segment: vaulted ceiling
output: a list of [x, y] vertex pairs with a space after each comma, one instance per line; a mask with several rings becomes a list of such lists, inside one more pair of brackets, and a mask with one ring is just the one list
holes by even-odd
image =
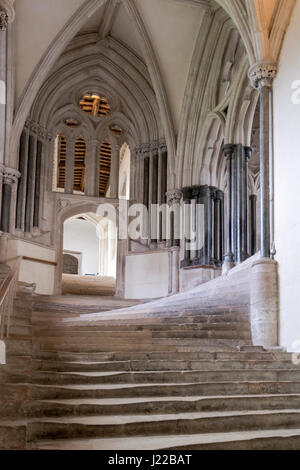
[[[100, 42], [110, 36], [125, 44], [136, 56], [141, 58], [147, 68], [158, 103], [160, 116], [167, 142], [170, 158], [175, 159], [177, 148], [177, 138], [185, 131], [181, 128], [182, 117], [186, 118], [185, 109], [190, 94], [189, 84], [194, 81], [198, 70], [192, 67], [202, 38], [207, 37], [207, 28], [214, 28], [211, 24], [211, 15], [221, 10], [225, 21], [229, 22], [239, 33], [243, 41], [249, 62], [272, 58], [276, 59], [293, 4], [295, 0], [50, 0], [15, 0], [16, 20], [14, 27], [16, 38], [16, 110], [9, 150], [10, 155], [17, 155], [16, 139], [13, 133], [20, 134], [26, 118], [37, 93], [51, 72], [59, 56], [72, 41], [76, 41], [76, 37], [93, 36]], [[227, 78], [221, 86], [228, 89]], [[216, 29], [215, 33], [220, 35], [221, 31]], [[227, 65], [223, 63], [225, 74]]]

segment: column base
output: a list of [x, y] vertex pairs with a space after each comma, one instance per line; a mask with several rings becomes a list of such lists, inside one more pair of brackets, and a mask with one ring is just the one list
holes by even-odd
[[250, 313], [252, 340], [253, 345], [267, 348], [278, 347], [278, 325], [279, 303], [278, 280], [278, 263], [268, 258], [262, 258], [253, 264], [251, 276], [250, 297]]
[[226, 253], [224, 257], [224, 261], [222, 267], [222, 274], [225, 275], [235, 266], [234, 257], [233, 253]]

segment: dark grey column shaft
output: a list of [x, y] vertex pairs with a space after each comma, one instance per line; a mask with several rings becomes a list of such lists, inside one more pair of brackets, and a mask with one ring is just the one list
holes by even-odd
[[213, 196], [211, 193], [210, 187], [208, 190], [207, 213], [207, 265], [211, 265], [213, 261], [213, 255], [212, 251], [213, 247], [213, 230], [212, 232], [213, 226]]
[[[158, 154], [154, 152], [153, 151], [152, 162], [152, 204], [157, 206], [158, 202], [158, 176], [159, 178], [158, 171]], [[152, 217], [151, 222], [152, 240], [150, 240], [154, 243], [158, 241], [159, 236], [158, 231], [159, 225], [157, 220], [158, 216], [157, 208], [151, 207]]]
[[25, 176], [26, 162], [27, 158], [26, 157], [27, 141], [28, 137], [27, 132], [23, 131], [20, 141], [19, 156], [19, 172], [22, 174], [18, 182], [17, 192], [16, 213], [16, 229], [22, 229], [23, 204], [23, 199], [25, 184]]
[[237, 158], [236, 147], [235, 150], [233, 154], [232, 163], [232, 249], [234, 257], [234, 260], [237, 261], [237, 219], [238, 215], [237, 210]]
[[[143, 203], [146, 208], [149, 209], [149, 186], [150, 166], [150, 159], [149, 157], [145, 157], [143, 161], [144, 167], [144, 178], [143, 199]], [[148, 219], [148, 215], [144, 213], [143, 232], [143, 237], [146, 238], [148, 237], [148, 225], [149, 227]]]
[[190, 191], [188, 190], [183, 190], [184, 210], [184, 245], [185, 243], [184, 250], [184, 259], [183, 266], [185, 267], [190, 266], [191, 262], [191, 252], [188, 246], [191, 236], [191, 206]]
[[243, 190], [244, 180], [243, 174], [244, 166], [244, 150], [242, 145], [236, 145], [237, 170], [237, 198], [236, 202], [237, 206], [236, 234], [236, 251], [237, 257], [236, 259], [237, 263], [241, 263], [243, 261], [242, 244], [242, 237], [244, 221], [243, 206], [243, 198], [244, 188]]
[[249, 255], [248, 238], [248, 222], [249, 218], [248, 203], [248, 163], [251, 157], [252, 151], [252, 147], [244, 147], [244, 159], [243, 163], [244, 167], [243, 174], [244, 181], [243, 186], [243, 215], [242, 238], [242, 247], [243, 261], [247, 259]]
[[270, 258], [270, 243], [271, 238], [270, 233], [270, 123], [270, 111], [272, 87], [270, 86], [262, 86], [260, 90], [260, 169], [261, 191], [261, 256], [264, 258]]
[[226, 166], [227, 178], [227, 238], [226, 245], [227, 243], [226, 250], [226, 257], [225, 261], [229, 263], [233, 263], [234, 259], [233, 231], [233, 178], [232, 180], [233, 167], [234, 147], [231, 145], [224, 145], [224, 152], [227, 162]]
[[162, 203], [166, 203], [167, 201], [166, 192], [167, 194], [167, 182], [168, 162], [168, 156], [167, 152], [162, 152], [162, 157], [161, 155], [162, 160], [161, 169], [161, 199]]
[[26, 199], [25, 214], [25, 232], [31, 232], [32, 220], [32, 209], [33, 199], [34, 177], [35, 170], [34, 165], [35, 161], [36, 143], [37, 145], [36, 137], [30, 135], [29, 138], [28, 162], [27, 171]]
[[251, 230], [250, 234], [251, 244], [251, 253], [252, 255], [256, 254], [257, 250], [257, 196], [255, 195], [251, 195], [250, 198], [250, 218], [251, 216], [250, 222]]
[[1, 220], [1, 231], [7, 233], [9, 233], [10, 229], [10, 215], [11, 203], [12, 189], [12, 185], [4, 182], [2, 186], [2, 199]]
[[221, 201], [217, 198], [214, 203], [214, 258], [217, 266], [219, 266], [221, 262], [221, 241], [222, 235], [220, 221], [221, 205]]
[[41, 176], [42, 154], [42, 142], [38, 141], [37, 144], [36, 167], [35, 178], [34, 203], [33, 224], [34, 227], [39, 227], [40, 204], [40, 194]]

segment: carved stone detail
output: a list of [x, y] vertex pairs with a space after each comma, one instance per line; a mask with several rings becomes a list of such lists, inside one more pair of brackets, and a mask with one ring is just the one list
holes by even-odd
[[176, 204], [180, 204], [181, 200], [182, 200], [183, 194], [181, 190], [175, 189], [173, 190], [171, 190], [166, 193], [167, 199], [168, 204], [171, 206]]
[[2, 178], [2, 183], [5, 184], [9, 184], [11, 185], [17, 183], [21, 175], [20, 172], [14, 169], [8, 168], [2, 165], [0, 167], [0, 175]]
[[13, 7], [14, 1], [15, 0], [0, 0], [0, 29], [1, 31], [5, 31], [7, 29], [8, 25], [12, 23], [14, 20], [15, 16], [15, 12]]
[[7, 29], [9, 22], [9, 17], [6, 11], [4, 10], [0, 10], [0, 31], [5, 31]]
[[27, 129], [38, 137], [49, 142], [52, 142], [54, 139], [53, 135], [49, 133], [47, 129], [43, 127], [39, 124], [33, 121], [29, 120], [27, 120], [25, 124], [25, 128]]
[[278, 67], [276, 63], [260, 63], [253, 65], [250, 69], [248, 73], [252, 85], [255, 89], [259, 89], [266, 86], [271, 87], [274, 79], [277, 75]]

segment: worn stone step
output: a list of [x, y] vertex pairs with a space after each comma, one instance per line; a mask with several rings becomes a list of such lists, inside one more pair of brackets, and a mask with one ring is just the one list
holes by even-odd
[[294, 365], [291, 361], [256, 361], [252, 360], [238, 361], [224, 361], [220, 360], [202, 361], [176, 361], [168, 360], [153, 361], [149, 360], [137, 361], [128, 361], [86, 362], [68, 362], [44, 360], [34, 360], [33, 365], [34, 370], [60, 372], [90, 372], [113, 371], [167, 371], [176, 370], [181, 371], [186, 370], [201, 370], [206, 371], [229, 370], [300, 370], [299, 366]]
[[62, 336], [71, 335], [78, 335], [85, 334], [85, 332], [96, 333], [106, 333], [110, 334], [117, 329], [120, 332], [151, 332], [153, 333], [158, 332], [181, 332], [183, 331], [188, 332], [213, 330], [216, 331], [246, 331], [250, 330], [250, 325], [246, 322], [230, 322], [202, 323], [182, 323], [166, 325], [158, 324], [141, 325], [137, 324], [128, 325], [126, 324], [122, 324], [117, 327], [114, 325], [94, 325], [90, 326], [78, 325], [73, 326], [69, 325], [67, 327], [63, 324], [65, 323], [59, 324], [55, 327], [41, 327], [35, 326], [34, 331], [36, 336], [54, 336], [58, 335]]
[[288, 429], [300, 427], [300, 410], [279, 410], [275, 412], [267, 410], [246, 412], [213, 412], [179, 413], [167, 416], [161, 415], [131, 415], [109, 416], [73, 417], [56, 418], [54, 422], [51, 417], [29, 422], [27, 428], [27, 439], [31, 441], [45, 439], [77, 438], [84, 437], [88, 438], [99, 437], [125, 437], [138, 435], [191, 434], [241, 431], [283, 428]]
[[207, 352], [204, 351], [200, 352], [143, 352], [92, 352], [88, 353], [80, 352], [67, 352], [59, 351], [38, 350], [35, 355], [37, 359], [61, 361], [74, 361], [78, 362], [105, 361], [132, 361], [136, 360], [141, 361], [165, 361], [182, 360], [186, 361], [195, 360], [218, 361], [216, 360], [227, 361], [234, 361], [239, 360], [243, 361], [254, 360], [258, 361], [261, 360], [270, 362], [275, 361], [288, 361], [292, 364], [292, 355], [284, 352], [270, 352], [266, 351], [254, 352], [241, 352], [237, 350], [233, 351]]
[[31, 399], [45, 400], [54, 399], [70, 399], [93, 398], [124, 398], [174, 396], [195, 396], [236, 395], [263, 395], [268, 394], [272, 395], [285, 394], [296, 394], [300, 393], [300, 382], [293, 381], [277, 382], [271, 382], [263, 381], [261, 382], [221, 382], [205, 383], [201, 382], [197, 383], [155, 384], [114, 384], [64, 385], [59, 386], [49, 385], [31, 385], [29, 394]]
[[20, 325], [19, 323], [13, 322], [13, 323], [10, 328], [10, 335], [15, 336], [27, 336], [31, 338], [32, 336], [32, 326], [30, 325]]
[[228, 411], [277, 410], [289, 408], [299, 409], [300, 401], [300, 395], [254, 395], [232, 396], [228, 395], [226, 396], [202, 397], [166, 397], [131, 399], [127, 398], [119, 399], [89, 399], [41, 401], [29, 401], [23, 404], [22, 409], [18, 411], [25, 417], [52, 417], [75, 416], [98, 416], [130, 414], [170, 414], [187, 412]]
[[126, 451], [139, 449], [148, 450], [257, 450], [299, 450], [300, 444], [300, 429], [278, 429], [274, 430], [241, 431], [237, 432], [200, 434], [182, 435], [159, 435], [148, 437], [137, 436], [124, 438], [79, 439], [45, 440], [32, 443], [32, 448], [39, 450], [115, 450]]
[[67, 372], [63, 373], [55, 372], [34, 372], [32, 375], [32, 382], [38, 384], [71, 384], [128, 384], [133, 383], [137, 384], [142, 383], [150, 384], [167, 383], [178, 383], [217, 382], [234, 382], [238, 381], [243, 382], [250, 381], [254, 382], [259, 381], [300, 381], [300, 370], [293, 370], [289, 371], [281, 370], [271, 370], [267, 371], [263, 370], [223, 370], [216, 371], [204, 371], [200, 370], [186, 371], [165, 371], [133, 372], [129, 371], [101, 372], [83, 372], [77, 373]]
[[168, 351], [190, 352], [211, 351], [223, 351], [227, 349], [233, 350], [239, 346], [249, 344], [250, 340], [240, 339], [219, 339], [205, 338], [201, 339], [197, 338], [169, 338], [165, 339], [153, 338], [146, 338], [141, 335], [140, 337], [128, 338], [121, 338], [117, 336], [113, 336], [109, 338], [96, 338], [92, 337], [72, 338], [42, 338], [39, 342], [41, 348], [45, 350], [52, 350], [70, 352], [114, 352], [118, 351], [141, 352]]
[[18, 335], [14, 335], [14, 336], [7, 339], [6, 340], [7, 355], [20, 356], [28, 356], [32, 354], [32, 340]]
[[0, 450], [26, 450], [26, 433], [27, 429], [25, 424], [13, 424], [11, 421], [7, 422], [0, 423]]

